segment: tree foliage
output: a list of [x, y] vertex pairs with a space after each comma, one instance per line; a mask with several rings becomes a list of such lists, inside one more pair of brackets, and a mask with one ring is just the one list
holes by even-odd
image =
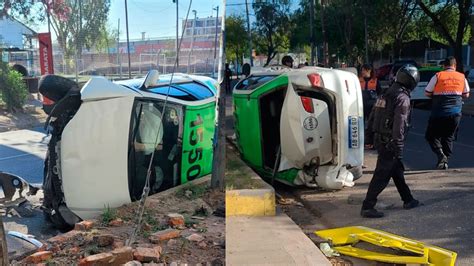
[[291, 0], [275, 0], [271, 1], [259, 0], [255, 0], [252, 5], [255, 13], [256, 20], [254, 24], [254, 32], [255, 34], [253, 39], [256, 45], [257, 51], [264, 53], [267, 57], [265, 65], [268, 65], [278, 52], [286, 52], [290, 47], [290, 35], [292, 27], [290, 18], [291, 14]]
[[0, 92], [2, 101], [5, 103], [7, 108], [9, 112], [21, 110], [26, 102], [28, 94], [28, 91], [26, 85], [22, 79], [22, 75], [18, 72], [14, 70], [4, 62], [0, 62]]
[[440, 35], [443, 38], [448, 42], [450, 46], [454, 48], [454, 54], [458, 62], [462, 62], [457, 64], [458, 71], [463, 72], [463, 60], [462, 47], [468, 28], [473, 1], [472, 0], [442, 1], [428, 1], [416, 0], [422, 11], [429, 17], [433, 24], [434, 28]]
[[226, 35], [226, 58], [230, 61], [234, 60], [239, 64], [243, 64], [243, 58], [246, 53], [248, 53], [248, 33], [246, 29], [245, 23], [246, 23], [243, 17], [234, 15], [226, 17], [225, 21]]

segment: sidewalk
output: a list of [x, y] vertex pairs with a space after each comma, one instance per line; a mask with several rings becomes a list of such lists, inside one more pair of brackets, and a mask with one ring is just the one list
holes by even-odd
[[251, 217], [226, 217], [226, 265], [316, 265], [321, 266], [332, 265], [316, 246], [286, 214], [279, 213], [275, 216]]
[[[226, 173], [226, 265], [315, 265], [322, 266], [331, 264], [318, 248], [294, 221], [285, 214], [277, 211], [275, 203], [275, 189], [265, 182], [251, 169], [241, 161], [235, 148], [227, 142], [226, 157], [227, 164]], [[232, 134], [232, 128], [227, 128], [227, 133]], [[227, 106], [229, 111], [232, 104]], [[229, 120], [233, 118], [227, 114]], [[228, 125], [232, 125], [231, 120]]]

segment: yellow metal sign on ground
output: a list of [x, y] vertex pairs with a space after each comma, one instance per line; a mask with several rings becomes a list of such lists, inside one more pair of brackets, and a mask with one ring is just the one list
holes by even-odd
[[[331, 244], [334, 250], [342, 254], [363, 259], [391, 263], [431, 265], [438, 266], [454, 266], [457, 254], [451, 251], [417, 241], [378, 230], [360, 226], [355, 226], [316, 231], [315, 234], [324, 239], [328, 240]], [[399, 255], [382, 253], [368, 250], [356, 247], [355, 245], [364, 242], [384, 248], [389, 248], [401, 251], [409, 255]]]

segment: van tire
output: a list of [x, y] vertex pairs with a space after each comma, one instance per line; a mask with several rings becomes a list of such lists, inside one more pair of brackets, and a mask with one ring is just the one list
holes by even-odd
[[355, 181], [362, 177], [363, 175], [363, 171], [362, 166], [357, 166], [347, 169], [352, 173], [353, 177], [353, 181]]

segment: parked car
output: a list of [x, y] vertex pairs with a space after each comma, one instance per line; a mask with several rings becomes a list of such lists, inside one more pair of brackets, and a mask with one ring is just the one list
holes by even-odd
[[467, 74], [466, 77], [466, 78], [468, 81], [470, 88], [473, 88], [474, 86], [474, 69], [470, 69]]
[[56, 102], [47, 122], [51, 135], [44, 167], [44, 198], [43, 207], [45, 216], [60, 228], [71, 228], [78, 220], [90, 218], [99, 214], [107, 207], [114, 208], [140, 199], [145, 183], [148, 168], [154, 149], [155, 153], [151, 166], [150, 194], [152, 194], [206, 175], [211, 172], [215, 121], [216, 92], [219, 85], [216, 81], [207, 77], [179, 74], [175, 74], [170, 85], [171, 74], [158, 76], [158, 71], [152, 71], [144, 78], [113, 82], [101, 77], [92, 77], [80, 91], [75, 82], [61, 77], [52, 75], [44, 77], [40, 85], [40, 92]]
[[407, 64], [410, 64], [418, 68], [419, 68], [419, 66], [416, 61], [409, 59], [405, 60], [398, 60], [394, 62], [390, 71], [389, 76], [389, 80], [391, 81], [395, 78], [396, 74], [401, 67]]
[[392, 68], [393, 64], [386, 64], [384, 65], [383, 65], [377, 69], [376, 70], [376, 75], [377, 79], [382, 80], [388, 80], [391, 68]]
[[291, 185], [303, 185], [328, 189], [340, 189], [345, 186], [353, 186], [353, 181], [362, 175], [361, 168], [364, 154], [363, 117], [363, 110], [360, 84], [357, 76], [349, 71], [312, 67], [306, 67], [301, 69], [284, 69], [254, 73], [236, 84], [233, 91], [234, 116], [237, 145], [243, 160], [263, 177]]
[[428, 102], [432, 100], [426, 96], [425, 93], [425, 89], [432, 77], [438, 72], [442, 70], [442, 68], [440, 67], [424, 67], [419, 69], [420, 76], [420, 80], [414, 90], [412, 91], [411, 96], [411, 100], [415, 102]]

